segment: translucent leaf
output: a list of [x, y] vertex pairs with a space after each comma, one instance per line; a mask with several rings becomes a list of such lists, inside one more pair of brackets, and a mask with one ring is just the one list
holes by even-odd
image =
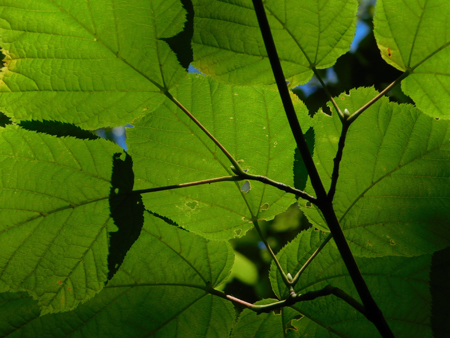
[[[430, 324], [432, 297], [430, 291], [430, 273], [432, 262], [432, 254], [412, 257], [357, 258], [357, 262], [369, 289], [388, 322], [396, 337], [413, 338], [432, 337]], [[311, 301], [298, 302], [291, 307], [304, 317], [293, 323], [302, 335], [317, 337], [340, 337], [359, 338], [364, 331], [364, 337], [380, 337], [374, 325], [352, 307], [339, 298], [330, 294]], [[295, 287], [296, 294], [303, 294], [309, 291], [317, 291], [329, 285], [339, 288], [360, 302], [358, 295], [342, 259], [333, 241], [330, 241], [321, 251], [301, 276], [298, 283]], [[286, 267], [299, 265], [298, 257], [306, 257], [314, 249], [313, 245], [304, 245], [305, 236], [313, 238], [315, 231], [308, 229], [309, 234], [301, 234], [277, 255]], [[275, 293], [286, 297], [288, 290], [283, 283], [271, 283]], [[281, 280], [278, 271], [272, 268], [271, 275], [277, 274], [276, 278], [270, 278], [276, 281]], [[320, 245], [321, 241], [316, 241], [315, 249]], [[441, 272], [447, 267], [439, 266]], [[306, 240], [306, 244], [313, 243]]]
[[74, 2], [70, 0], [48, 1], [0, 0], [0, 45], [5, 56], [3, 69], [0, 75], [0, 110], [15, 120], [56, 120], [75, 124], [87, 129], [109, 126], [123, 125], [142, 115], [146, 107], [157, 107], [164, 99], [160, 93], [163, 88], [171, 89], [186, 73], [179, 64], [175, 54], [163, 39], [172, 37], [182, 30], [185, 19], [185, 12], [179, 0], [143, 0], [106, 2], [97, 0]]
[[[70, 312], [48, 315], [40, 317], [25, 315], [19, 320], [14, 321], [15, 328], [1, 326], [0, 331], [10, 333], [10, 337], [21, 336], [46, 337], [113, 337], [228, 337], [235, 317], [235, 310], [230, 302], [207, 293], [208, 287], [216, 287], [226, 279], [233, 263], [233, 250], [227, 242], [209, 241], [166, 223], [160, 219], [147, 213], [142, 234], [128, 254], [119, 270], [114, 277], [98, 296]], [[9, 308], [18, 308], [21, 299], [11, 299]], [[31, 311], [24, 308], [20, 311]]]
[[[264, 4], [285, 76], [292, 86], [306, 83], [313, 75], [311, 68], [314, 66], [319, 69], [330, 67], [336, 62], [337, 58], [349, 50], [356, 28], [356, 15], [358, 3], [354, 0], [330, 0], [325, 2], [317, 0], [265, 0]], [[238, 84], [271, 84], [275, 83], [251, 0], [230, 1], [193, 0], [195, 13], [193, 43], [194, 65], [204, 73], [226, 82]]]
[[[360, 116], [349, 128], [340, 169], [339, 178], [333, 204], [340, 223], [355, 255], [366, 256], [404, 255], [409, 256], [430, 253], [448, 246], [450, 242], [450, 213], [450, 124], [446, 121], [438, 121], [423, 114], [412, 106], [390, 103], [386, 97], [378, 101]], [[315, 161], [326, 188], [330, 186], [332, 170], [341, 128], [341, 123], [336, 113], [331, 117], [320, 113], [315, 116]], [[341, 109], [347, 108], [351, 113], [378, 94], [375, 90], [367, 88], [361, 88], [336, 98]], [[321, 227], [325, 227], [323, 220], [302, 202], [306, 214]]]
[[[293, 187], [293, 167], [295, 144], [278, 93], [255, 87], [232, 87], [198, 75], [191, 75], [173, 93], [219, 141], [250, 174], [265, 176]], [[233, 175], [230, 161], [193, 121], [171, 102], [167, 101], [161, 107], [138, 122], [128, 133], [129, 153], [133, 156], [136, 179], [135, 189], [144, 189], [197, 181]], [[142, 194], [147, 209], [165, 216], [191, 231], [216, 239], [226, 239], [236, 236], [243, 236], [252, 226], [252, 219], [271, 219], [277, 214], [286, 210], [295, 200], [293, 195], [253, 180], [247, 193], [241, 190], [243, 182], [224, 182], [194, 186], [174, 190]], [[295, 103], [302, 123], [309, 124], [306, 107], [296, 98]]]
[[385, 61], [401, 71], [410, 71], [411, 73], [402, 83], [402, 88], [405, 94], [409, 95], [415, 102], [418, 108], [425, 113], [435, 117], [450, 119], [450, 96], [448, 90], [450, 86], [448, 63], [450, 56], [450, 2], [445, 0], [435, 0], [407, 2], [400, 0], [378, 0], [374, 22], [374, 31], [378, 46]]
[[113, 153], [120, 149], [108, 141], [101, 140], [91, 141], [72, 138], [58, 138], [44, 134], [22, 130], [15, 126], [10, 126], [5, 129], [0, 127], [0, 248], [0, 291], [16, 291], [25, 290], [38, 299], [44, 313], [73, 309], [80, 303], [92, 297], [102, 289], [107, 276], [108, 240], [108, 232], [115, 228], [110, 215], [109, 197], [111, 188], [112, 162]]

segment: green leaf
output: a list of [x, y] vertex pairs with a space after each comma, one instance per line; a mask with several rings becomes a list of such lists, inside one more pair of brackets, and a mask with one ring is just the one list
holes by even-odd
[[112, 169], [112, 157], [120, 148], [105, 140], [88, 141], [71, 138], [58, 138], [41, 133], [30, 132], [14, 126], [9, 126], [5, 129], [0, 127], [0, 220], [0, 291], [27, 291], [31, 295], [39, 299], [39, 304], [43, 309], [43, 313], [69, 310], [75, 308], [79, 303], [91, 298], [103, 288], [107, 273], [108, 231], [114, 230], [108, 199], [110, 192]]
[[[280, 314], [268, 313], [257, 314], [257, 313], [246, 308], [240, 315], [233, 330], [232, 338], [242, 338], [253, 337], [257, 338], [274, 337], [300, 337], [299, 334], [292, 325], [295, 320], [300, 316], [299, 312], [291, 308], [287, 307], [282, 309]], [[269, 304], [277, 301], [273, 299], [265, 299], [254, 304], [259, 305]]]
[[450, 96], [448, 92], [450, 85], [448, 63], [450, 56], [450, 27], [449, 23], [450, 13], [450, 2], [443, 0], [436, 0], [408, 2], [407, 6], [403, 0], [379, 0], [377, 4], [376, 14], [374, 20], [376, 40], [382, 56], [387, 63], [402, 71], [410, 71], [411, 73], [402, 83], [402, 88], [405, 94], [409, 95], [423, 112], [432, 116], [446, 119], [450, 119]]
[[145, 110], [159, 106], [163, 99], [160, 91], [174, 87], [185, 75], [185, 71], [179, 64], [175, 54], [163, 39], [171, 37], [182, 31], [186, 13], [179, 0], [156, 0], [116, 1], [108, 3], [98, 0], [74, 3], [70, 0], [48, 1], [0, 0], [0, 39], [5, 66], [0, 74], [0, 109], [14, 120], [56, 120], [75, 124], [86, 129], [94, 129], [107, 126], [123, 125], [142, 115]]
[[[265, 0], [264, 4], [285, 76], [292, 87], [306, 83], [313, 75], [312, 66], [321, 69], [331, 67], [338, 58], [349, 50], [356, 28], [356, 15], [358, 3], [354, 0], [330, 0], [324, 3], [318, 0]], [[204, 73], [229, 83], [250, 85], [257, 84], [275, 84], [274, 79], [251, 0], [229, 1], [193, 0], [195, 13], [193, 43], [194, 65]]]
[[[361, 115], [350, 127], [348, 133], [341, 163], [338, 183], [333, 204], [338, 218], [354, 254], [360, 256], [376, 256], [399, 255], [410, 256], [433, 252], [450, 245], [449, 215], [450, 203], [450, 124], [446, 121], [438, 121], [423, 114], [411, 105], [399, 105], [391, 102], [386, 98], [382, 98]], [[321, 113], [315, 116], [315, 132], [316, 138], [314, 158], [325, 187], [329, 188], [341, 127], [341, 123], [336, 113], [331, 117]], [[350, 95], [341, 95], [337, 100], [342, 111], [346, 107], [351, 113], [378, 94], [374, 89], [360, 88], [350, 91]], [[323, 229], [326, 225], [319, 215], [312, 215], [311, 209], [303, 202], [305, 213]]]
[[[6, 292], [4, 293], [0, 293], [0, 336], [5, 337], [13, 337], [18, 335], [13, 333], [26, 323], [34, 320], [39, 317], [40, 311], [37, 300], [35, 301], [25, 293], [10, 293]], [[24, 330], [30, 336], [34, 335], [30, 331]], [[22, 335], [27, 337], [27, 334]]]
[[[16, 328], [14, 333], [18, 336], [24, 336], [26, 332], [32, 332], [34, 337], [66, 337], [70, 335], [77, 337], [135, 337], [148, 336], [171, 337], [228, 337], [234, 321], [235, 311], [230, 302], [221, 298], [208, 294], [209, 288], [218, 286], [225, 280], [232, 266], [234, 257], [232, 247], [226, 242], [209, 241], [168, 224], [156, 217], [146, 213], [142, 234], [132, 247], [119, 270], [114, 277], [98, 296], [70, 312], [53, 314], [31, 319], [24, 316], [21, 322], [15, 321]], [[12, 298], [10, 308], [19, 301]]]
[[[292, 173], [295, 145], [278, 93], [256, 87], [232, 87], [198, 75], [191, 75], [173, 93], [219, 141], [250, 174], [265, 176], [293, 187], [293, 177]], [[135, 124], [128, 134], [129, 153], [133, 156], [136, 179], [135, 189], [145, 189], [233, 175], [230, 162], [221, 151], [194, 122], [170, 101], [166, 101], [161, 107]], [[147, 209], [167, 217], [191, 231], [216, 239], [228, 239], [235, 236], [243, 236], [252, 226], [252, 219], [267, 220], [284, 211], [295, 202], [294, 196], [256, 181], [250, 181], [250, 189], [247, 193], [241, 190], [242, 182], [225, 182], [196, 186], [181, 189], [143, 194], [143, 200]], [[305, 106], [297, 99], [295, 103], [301, 121], [308, 125], [310, 119]]]
[[[430, 289], [430, 275], [432, 254], [412, 257], [357, 258], [357, 262], [370, 291], [386, 318], [396, 337], [413, 338], [432, 337], [430, 323], [432, 299]], [[374, 325], [347, 303], [333, 295], [329, 295], [310, 301], [298, 302], [291, 307], [305, 316], [293, 324], [303, 335], [307, 334], [317, 338], [324, 337], [361, 337], [361, 332], [364, 332], [364, 337], [380, 337]], [[343, 261], [333, 241], [329, 241], [304, 272], [295, 288], [296, 294], [304, 294], [309, 291], [318, 291], [328, 285], [339, 288], [358, 301], [360, 300]], [[312, 237], [318, 233], [309, 228], [309, 234], [301, 234], [292, 242], [287, 245], [277, 256], [283, 263], [285, 267], [297, 266], [302, 259], [314, 249], [314, 242], [306, 241], [308, 245], [303, 245], [306, 237]], [[276, 281], [281, 281], [278, 270], [272, 269], [271, 274], [272, 285], [275, 293], [286, 297], [288, 291], [285, 285]], [[322, 241], [316, 241], [315, 249], [319, 246]], [[441, 265], [437, 269], [443, 270], [448, 268]], [[273, 278], [274, 273], [278, 275]]]

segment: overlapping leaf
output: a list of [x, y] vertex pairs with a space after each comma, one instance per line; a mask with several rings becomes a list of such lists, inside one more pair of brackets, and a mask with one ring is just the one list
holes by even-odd
[[450, 97], [448, 89], [450, 85], [448, 63], [450, 56], [450, 2], [443, 0], [434, 0], [407, 2], [403, 0], [381, 0], [377, 2], [376, 14], [374, 20], [376, 40], [384, 60], [401, 71], [412, 71], [410, 75], [402, 82], [402, 90], [414, 100], [418, 108], [425, 113], [435, 117], [450, 119]]
[[[278, 93], [255, 87], [232, 87], [201, 76], [191, 75], [173, 93], [219, 141], [250, 174], [262, 175], [285, 184], [293, 186], [292, 170], [295, 145]], [[133, 157], [136, 177], [135, 189], [143, 189], [203, 180], [232, 175], [229, 161], [221, 151], [192, 120], [171, 102], [167, 101], [153, 113], [149, 114], [129, 130], [128, 146]], [[169, 218], [190, 230], [212, 238], [223, 239], [244, 235], [252, 226], [252, 219], [269, 219], [288, 208], [295, 200], [293, 195], [255, 181], [246, 183], [242, 182], [224, 182], [146, 194], [142, 196], [147, 209]], [[296, 104], [300, 118], [307, 124], [309, 120], [305, 106], [297, 99]], [[249, 184], [246, 189], [241, 189], [243, 184]]]
[[60, 138], [19, 129], [16, 125], [0, 129], [0, 248], [0, 291], [14, 291], [25, 290], [38, 299], [44, 313], [67, 310], [92, 297], [102, 289], [107, 275], [108, 232], [114, 229], [108, 201], [111, 186], [112, 164], [112, 157], [120, 148], [104, 140], [89, 141], [72, 138]]
[[[430, 323], [432, 298], [430, 291], [430, 275], [432, 254], [412, 257], [357, 258], [357, 263], [375, 300], [381, 309], [396, 337], [432, 337]], [[332, 295], [328, 295], [311, 301], [297, 303], [291, 307], [304, 316], [301, 320], [292, 323], [302, 335], [310, 335], [316, 337], [360, 337], [363, 331], [365, 337], [379, 337], [378, 331], [364, 316], [342, 300]], [[339, 288], [354, 298], [359, 301], [358, 295], [340, 255], [333, 241], [330, 241], [303, 273], [294, 290], [299, 294], [303, 294], [309, 291], [318, 291], [328, 285]], [[307, 256], [312, 249], [309, 245], [304, 245], [305, 236], [310, 238], [317, 237], [311, 228], [308, 234], [301, 234], [278, 254], [279, 259], [284, 262], [284, 266], [292, 267], [302, 265], [302, 260], [297, 257]], [[271, 269], [271, 279], [274, 292], [280, 297], [285, 298], [289, 292], [285, 285], [276, 281], [281, 280], [274, 264]], [[315, 248], [319, 247], [321, 241], [316, 241]], [[440, 265], [439, 269], [446, 269]], [[294, 256], [292, 252], [299, 253]]]
[[161, 89], [171, 89], [185, 74], [174, 53], [163, 39], [172, 37], [182, 30], [185, 19], [185, 12], [179, 0], [144, 0], [126, 1], [116, 0], [108, 2], [97, 0], [76, 2], [69, 0], [56, 1], [44, 0], [29, 1], [19, 0], [0, 0], [0, 45], [5, 56], [3, 69], [0, 75], [0, 110], [15, 120], [44, 119], [73, 123], [88, 129], [125, 124], [142, 115], [144, 107], [156, 107], [162, 102]]
[[[361, 256], [403, 255], [408, 256], [430, 253], [448, 246], [450, 242], [450, 213], [450, 124], [446, 121], [438, 121], [423, 114], [412, 106], [390, 103], [386, 97], [377, 102], [360, 116], [351, 126], [348, 132], [341, 165], [334, 203], [336, 213], [354, 254]], [[329, 187], [332, 170], [341, 128], [341, 124], [336, 114], [332, 117], [317, 113], [315, 129], [315, 150], [314, 157], [325, 186]], [[336, 99], [342, 110], [347, 108], [351, 113], [378, 94], [375, 90], [367, 88], [360, 88]], [[303, 203], [305, 212], [317, 223], [324, 225], [320, 217], [312, 215], [311, 210]]]
[[233, 263], [233, 251], [229, 243], [210, 241], [167, 224], [160, 219], [147, 213], [142, 234], [128, 254], [116, 275], [98, 296], [70, 312], [37, 317], [39, 312], [30, 313], [30, 300], [5, 295], [0, 310], [19, 309], [22, 303], [27, 302], [27, 312], [20, 318], [2, 316], [0, 332], [11, 337], [20, 336], [49, 337], [125, 337], [157, 336], [166, 337], [228, 337], [235, 315], [233, 307], [230, 302], [207, 293], [208, 287], [215, 287], [222, 283], [227, 276]]
[[[291, 0], [266, 0], [264, 4], [286, 79], [290, 81], [293, 86], [307, 82], [313, 74], [312, 67], [320, 69], [332, 66], [341, 55], [348, 51], [355, 32], [356, 22], [357, 0], [332, 0], [328, 1], [310, 0], [295, 1]], [[193, 43], [194, 65], [205, 73], [226, 82], [238, 84], [274, 84], [274, 79], [251, 0], [239, 1], [227, 1], [193, 0], [195, 13]]]

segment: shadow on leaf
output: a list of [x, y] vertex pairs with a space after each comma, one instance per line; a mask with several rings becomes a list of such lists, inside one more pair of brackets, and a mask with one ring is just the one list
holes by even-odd
[[130, 155], [121, 153], [117, 153], [113, 155], [113, 162], [112, 185], [109, 198], [110, 214], [118, 228], [117, 232], [110, 233], [109, 239], [110, 243], [108, 261], [108, 281], [112, 278], [122, 263], [127, 253], [139, 236], [144, 222], [144, 206], [140, 194], [129, 194], [133, 189], [134, 182], [133, 163]]
[[[303, 191], [305, 189], [308, 177], [308, 173], [300, 154], [298, 148], [296, 148], [294, 158], [294, 184], [295, 188]], [[315, 137], [314, 128], [309, 128], [307, 132], [304, 134], [309, 150], [312, 156], [314, 153]]]
[[44, 133], [55, 136], [60, 137], [65, 137], [69, 136], [78, 138], [79, 139], [85, 139], [92, 140], [99, 139], [99, 136], [90, 131], [82, 129], [79, 127], [72, 124], [46, 120], [42, 121], [31, 120], [29, 121], [20, 121], [19, 126], [27, 130], [34, 131], [40, 133]]

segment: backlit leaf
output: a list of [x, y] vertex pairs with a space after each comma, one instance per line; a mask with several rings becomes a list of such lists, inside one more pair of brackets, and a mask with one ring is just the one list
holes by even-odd
[[[430, 290], [430, 275], [432, 254], [412, 257], [357, 258], [357, 262], [370, 291], [393, 331], [396, 337], [413, 338], [432, 337], [430, 324], [432, 297]], [[339, 298], [333, 295], [329, 295], [310, 301], [299, 302], [291, 306], [304, 318], [292, 323], [303, 335], [318, 337], [340, 337], [359, 338], [364, 331], [364, 337], [380, 337], [374, 325], [352, 307]], [[360, 301], [344, 263], [332, 239], [321, 251], [301, 276], [295, 290], [297, 294], [303, 294], [309, 291], [317, 291], [329, 285], [339, 288], [355, 299]], [[307, 256], [309, 251], [314, 250], [313, 242], [308, 241], [304, 243], [305, 236], [313, 238], [317, 232], [309, 228], [309, 234], [303, 232], [283, 249], [278, 256], [285, 267], [301, 266], [304, 262], [297, 257]], [[284, 297], [290, 292], [283, 283], [272, 282], [281, 280], [277, 269], [271, 268], [271, 276], [276, 274], [276, 278], [271, 278], [274, 292]], [[440, 266], [436, 270], [445, 271], [446, 267]], [[316, 241], [316, 249], [322, 241]], [[298, 253], [293, 256], [292, 252]], [[290, 270], [291, 274], [296, 271]]]
[[105, 1], [101, 0], [81, 1], [64, 0], [53, 1], [0, 0], [0, 45], [5, 56], [3, 69], [0, 75], [0, 110], [15, 120], [55, 120], [72, 123], [88, 129], [125, 124], [142, 115], [145, 110], [154, 108], [161, 104], [163, 97], [160, 93], [162, 89], [171, 89], [186, 73], [179, 64], [175, 54], [163, 39], [172, 37], [182, 30], [185, 19], [185, 12], [179, 0]]
[[[265, 90], [258, 87], [232, 87], [198, 75], [191, 75], [173, 93], [219, 141], [250, 174], [266, 176], [274, 180], [293, 186], [292, 170], [295, 144], [277, 92]], [[133, 157], [136, 177], [135, 189], [144, 189], [233, 175], [230, 162], [216, 145], [178, 108], [171, 102], [167, 101], [154, 112], [136, 123], [134, 128], [129, 130], [128, 146]], [[253, 180], [247, 193], [241, 189], [244, 182], [222, 182], [153, 193], [143, 194], [143, 199], [147, 209], [169, 218], [190, 230], [211, 238], [224, 239], [242, 235], [253, 226], [251, 219], [270, 219], [288, 208], [295, 200], [293, 195]], [[306, 124], [310, 121], [305, 106], [297, 99], [295, 103], [302, 121]]]
[[[430, 253], [448, 246], [450, 242], [450, 213], [450, 124], [446, 121], [438, 121], [423, 114], [411, 105], [399, 105], [383, 98], [370, 107], [350, 126], [342, 159], [334, 203], [336, 213], [354, 254], [361, 256], [403, 255], [408, 256]], [[332, 170], [341, 128], [341, 123], [336, 113], [331, 117], [320, 113], [315, 116], [315, 161], [326, 189], [330, 186]], [[346, 108], [352, 113], [377, 94], [375, 90], [367, 88], [360, 88], [336, 99], [342, 110]], [[326, 227], [317, 214], [311, 219]], [[311, 216], [310, 208], [306, 208], [306, 204], [302, 203], [307, 214]]]
[[102, 289], [107, 276], [108, 231], [113, 231], [115, 227], [110, 216], [110, 209], [108, 199], [110, 193], [113, 153], [120, 151], [118, 147], [107, 141], [101, 140], [91, 141], [72, 138], [58, 138], [44, 134], [22, 130], [15, 126], [10, 126], [5, 129], [0, 127], [0, 201], [0, 290], [5, 291], [28, 291], [30, 295], [37, 298], [44, 313], [62, 311], [75, 308], [78, 304], [92, 297]]
[[448, 62], [450, 55], [450, 2], [445, 0], [410, 1], [406, 3], [402, 0], [378, 0], [374, 21], [375, 29], [374, 31], [381, 54], [384, 60], [401, 71], [410, 71], [411, 73], [402, 83], [402, 88], [405, 94], [409, 95], [415, 102], [418, 108], [425, 113], [435, 117], [450, 119], [450, 96], [448, 90], [450, 86]]
[[[313, 75], [312, 66], [321, 69], [332, 66], [340, 56], [349, 50], [356, 27], [357, 0], [330, 0], [325, 2], [318, 0], [265, 0], [264, 4], [285, 76], [292, 86], [306, 83]], [[195, 13], [193, 43], [194, 65], [204, 73], [226, 82], [238, 84], [274, 84], [275, 82], [251, 0], [230, 1], [193, 0]]]
[[[20, 318], [12, 318], [0, 328], [0, 332], [8, 333], [11, 337], [20, 336], [48, 337], [121, 337], [140, 337], [144, 336], [159, 337], [228, 337], [235, 315], [232, 304], [220, 297], [209, 295], [207, 289], [221, 284], [226, 278], [233, 263], [233, 250], [227, 242], [209, 241], [171, 225], [154, 216], [146, 213], [144, 226], [140, 237], [128, 254], [119, 270], [114, 277], [98, 296], [70, 312], [54, 314], [38, 317], [36, 313]], [[9, 297], [0, 308], [0, 318], [4, 317], [1, 310], [18, 308], [25, 300], [30, 307], [30, 301], [17, 297]]]

